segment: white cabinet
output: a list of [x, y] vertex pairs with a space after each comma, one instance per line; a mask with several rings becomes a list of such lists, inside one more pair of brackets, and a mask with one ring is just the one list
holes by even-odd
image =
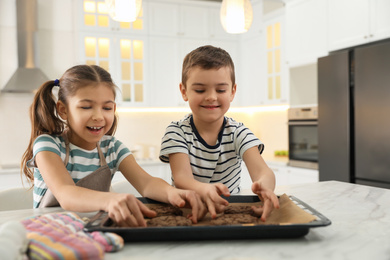
[[150, 58], [153, 62], [148, 63], [150, 75], [149, 81], [151, 90], [147, 93], [151, 104], [156, 107], [180, 105], [181, 99], [179, 88], [179, 84], [181, 80], [181, 72], [179, 53], [178, 51], [179, 47], [179, 43], [175, 38], [158, 36], [160, 37], [149, 37], [149, 48]]
[[264, 18], [264, 26], [266, 65], [264, 68], [266, 74], [261, 83], [263, 87], [260, 104], [264, 105], [285, 104], [289, 103], [288, 73], [285, 54], [285, 15], [284, 10], [279, 10]]
[[159, 1], [150, 0], [148, 4], [149, 24], [149, 54], [148, 66], [150, 75], [149, 80], [149, 91], [147, 95], [150, 101], [149, 105], [158, 107], [165, 106], [186, 106], [179, 91], [179, 85], [181, 81], [181, 72], [183, 59], [189, 52], [203, 45], [210, 44], [223, 48], [230, 53], [234, 61], [238, 60], [238, 39], [236, 35], [229, 35], [223, 31], [219, 21], [219, 5], [216, 3], [199, 3], [191, 1], [186, 2], [169, 0]]
[[17, 188], [24, 187], [27, 189], [30, 187], [29, 184], [24, 176], [21, 179], [20, 173], [20, 169], [14, 168], [16, 169], [0, 169], [0, 177], [1, 181], [0, 186], [0, 190], [3, 190], [11, 188]]
[[390, 18], [389, 14], [390, 6], [390, 1], [386, 0], [329, 0], [329, 9], [328, 13], [329, 19], [329, 50], [332, 51], [372, 42], [390, 37]]
[[[155, 177], [161, 178], [161, 179], [165, 180], [168, 184], [172, 183], [171, 179], [171, 175], [170, 168], [169, 164], [163, 163], [159, 161], [141, 161], [143, 160], [137, 162], [146, 172]], [[118, 193], [128, 193], [132, 194], [136, 196], [142, 196], [138, 192], [125, 178], [120, 171], [116, 172], [112, 180], [112, 184], [111, 191]]]
[[266, 78], [266, 67], [265, 42], [264, 37], [262, 34], [255, 37], [242, 39], [241, 54], [239, 66], [235, 65], [236, 72], [237, 90], [235, 99], [241, 106], [257, 106], [265, 103], [264, 89], [265, 89], [264, 79]]
[[199, 38], [207, 38], [209, 35], [209, 14], [207, 8], [202, 6], [187, 4], [181, 4], [178, 2], [172, 2], [150, 1], [148, 8], [149, 8], [150, 22], [150, 35], [171, 36], [181, 36]]
[[289, 182], [289, 184], [297, 184], [310, 183], [314, 183], [319, 181], [319, 172], [318, 170], [295, 167], [293, 167], [289, 166], [287, 170], [288, 174]]
[[286, 2], [286, 59], [290, 67], [305, 65], [317, 62], [317, 58], [328, 55], [327, 46], [327, 32], [328, 28], [327, 23], [327, 12], [328, 2], [323, 0], [296, 0]]
[[319, 174], [318, 170], [295, 167], [292, 167], [287, 165], [283, 165], [279, 163], [267, 162], [267, 164], [273, 171], [275, 175], [276, 181], [276, 186], [288, 185], [299, 184], [310, 183], [314, 183], [319, 181]]

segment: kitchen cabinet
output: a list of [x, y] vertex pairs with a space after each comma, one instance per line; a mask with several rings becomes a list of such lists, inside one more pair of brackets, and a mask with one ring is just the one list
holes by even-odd
[[[310, 183], [314, 183], [319, 181], [319, 171], [314, 169], [309, 169], [289, 166], [283, 163], [271, 161], [266, 161], [267, 164], [271, 169], [274, 172], [276, 181], [276, 186], [280, 186], [298, 184]], [[251, 179], [247, 168], [244, 163], [242, 163], [241, 180], [241, 189], [250, 189], [252, 184], [252, 180]]]
[[[165, 163], [160, 162], [162, 161], [152, 160], [137, 160], [137, 163], [149, 174], [155, 177], [161, 178], [170, 184], [171, 184], [171, 173], [169, 164]], [[117, 172], [114, 176], [114, 177], [112, 181], [114, 183], [119, 181], [126, 180], [123, 175], [119, 172]]]
[[267, 160], [267, 164], [275, 174], [276, 181], [276, 185], [279, 186], [297, 184], [310, 183], [314, 183], [319, 181], [319, 171], [314, 169], [310, 169], [290, 166], [281, 164], [282, 163], [268, 162]]
[[388, 15], [390, 8], [390, 2], [386, 0], [329, 0], [329, 8], [328, 12], [329, 20], [329, 50], [332, 51], [359, 45], [388, 38], [390, 37], [390, 16]]
[[288, 72], [285, 60], [285, 14], [283, 9], [279, 11], [276, 11], [264, 18], [263, 24], [265, 35], [266, 66], [264, 68], [266, 72], [266, 77], [263, 78], [262, 82], [262, 86], [267, 86], [262, 89], [263, 93], [261, 96], [261, 100], [260, 104], [264, 105], [287, 104], [289, 95], [288, 82]]
[[149, 75], [153, 76], [149, 78], [148, 89], [149, 105], [159, 107], [186, 106], [179, 91], [179, 85], [181, 81], [181, 72], [183, 59], [189, 52], [200, 46], [208, 44], [223, 48], [229, 52], [235, 62], [239, 59], [238, 46], [238, 36], [225, 33], [219, 21], [219, 4], [215, 3], [205, 3], [173, 1], [167, 0], [165, 1], [149, 1], [148, 5], [149, 21], [149, 57], [148, 61]]
[[98, 65], [110, 72], [116, 84], [120, 89], [117, 99], [118, 105], [123, 106], [141, 106], [147, 104], [146, 89], [145, 65], [147, 58], [147, 31], [144, 26], [144, 21], [143, 10], [147, 10], [147, 4], [143, 5], [143, 8], [136, 21], [131, 23], [116, 22], [109, 17], [104, 0], [92, 0], [90, 1], [78, 1], [76, 6], [79, 13], [79, 22], [76, 30], [79, 32], [79, 55], [83, 63], [90, 65]]
[[150, 35], [168, 36], [172, 36], [174, 37], [179, 36], [197, 38], [205, 38], [209, 37], [209, 16], [207, 8], [203, 6], [187, 4], [180, 4], [179, 1], [150, 1], [149, 5], [150, 23]]
[[327, 44], [327, 29], [328, 31], [327, 20], [328, 16], [327, 13], [328, 1], [318, 0], [295, 0], [295, 1], [286, 1], [286, 60], [290, 68], [293, 67], [316, 63], [317, 58], [328, 55]]
[[235, 100], [243, 106], [257, 106], [265, 103], [265, 87], [264, 80], [266, 77], [266, 70], [265, 39], [263, 33], [251, 38], [242, 39], [240, 66], [235, 66], [236, 72], [237, 90]]
[[78, 18], [77, 21], [79, 21], [77, 24], [78, 30], [82, 31], [95, 32], [101, 33], [102, 32], [126, 33], [135, 34], [142, 34], [146, 35], [147, 31], [145, 28], [144, 14], [144, 10], [147, 10], [147, 3], [143, 2], [143, 7], [135, 22], [128, 23], [130, 22], [117, 22], [110, 18], [108, 11], [106, 7], [105, 0], [78, 0], [75, 5], [76, 7], [75, 12]]

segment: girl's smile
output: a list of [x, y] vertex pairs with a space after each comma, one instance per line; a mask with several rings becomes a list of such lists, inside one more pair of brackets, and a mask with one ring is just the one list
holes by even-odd
[[111, 128], [113, 124], [115, 116], [115, 111], [116, 107], [114, 94], [111, 88], [104, 84], [100, 84], [96, 85], [89, 85], [78, 90], [75, 95], [68, 98], [68, 104], [64, 105], [61, 101], [59, 104], [58, 111], [62, 118], [67, 121], [70, 129], [69, 134], [69, 138], [70, 142], [84, 149], [91, 150], [95, 148], [97, 143]]

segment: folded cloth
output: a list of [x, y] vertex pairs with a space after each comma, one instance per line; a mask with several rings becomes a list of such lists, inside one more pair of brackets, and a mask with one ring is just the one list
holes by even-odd
[[30, 241], [28, 246], [27, 253], [29, 259], [103, 259], [105, 252], [112, 252], [117, 251], [123, 248], [124, 243], [122, 238], [116, 234], [112, 233], [95, 232], [87, 233], [83, 231], [84, 222], [77, 214], [70, 212], [63, 213], [53, 213], [29, 218], [22, 221], [27, 231], [27, 237]]

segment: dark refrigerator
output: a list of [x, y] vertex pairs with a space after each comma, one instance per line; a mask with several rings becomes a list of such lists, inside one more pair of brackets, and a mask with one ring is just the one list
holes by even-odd
[[390, 188], [390, 41], [387, 41], [332, 53], [328, 57], [318, 58], [318, 121], [319, 171], [320, 181], [336, 180], [385, 188]]

